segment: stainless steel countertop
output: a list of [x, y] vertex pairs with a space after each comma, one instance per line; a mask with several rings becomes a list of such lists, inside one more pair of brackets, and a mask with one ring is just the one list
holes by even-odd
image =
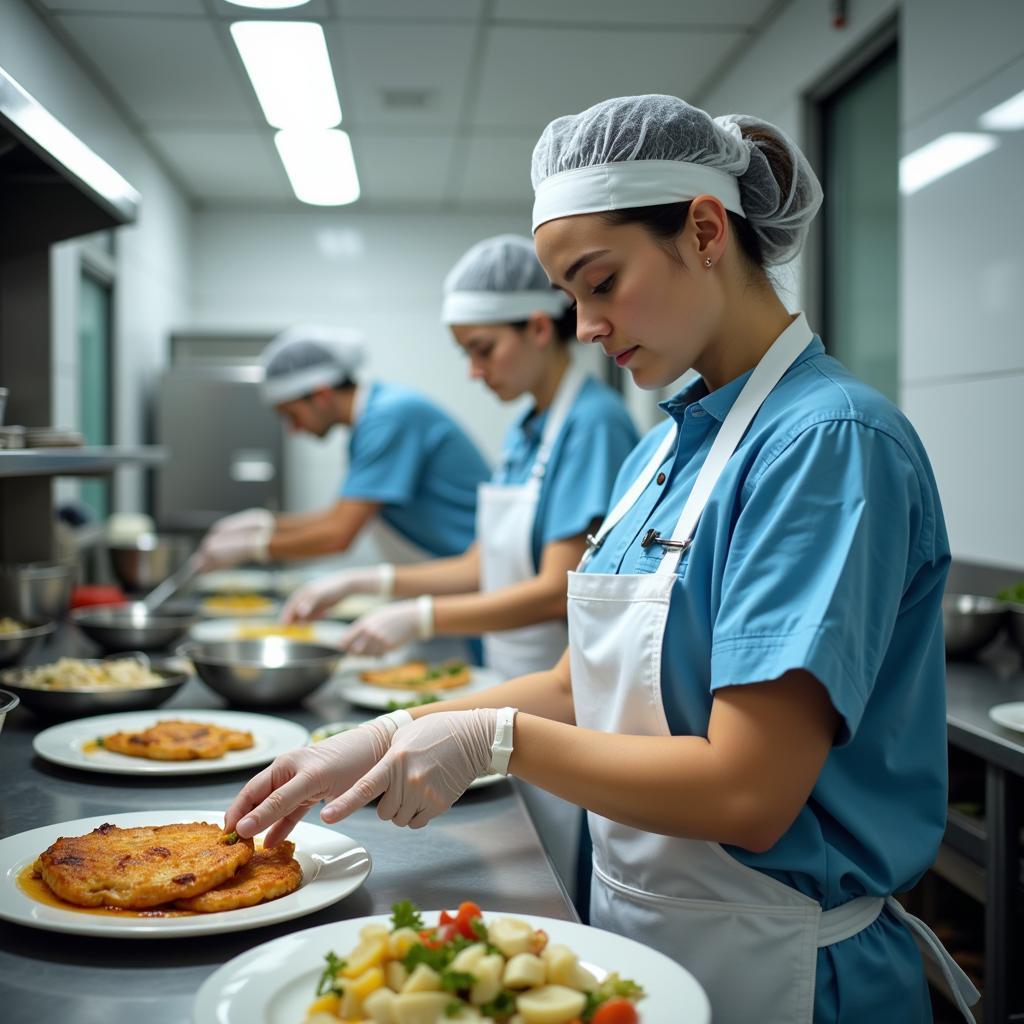
[[[139, 941], [74, 937], [0, 922], [0, 1019], [7, 1024], [110, 1024], [115, 1021], [143, 1020], [148, 1024], [188, 1024], [194, 992], [208, 975], [235, 955], [284, 934], [342, 919], [387, 912], [393, 902], [409, 898], [424, 909], [453, 908], [466, 898], [483, 906], [576, 921], [575, 912], [551, 869], [528, 815], [512, 784], [505, 782], [467, 793], [450, 811], [419, 832], [380, 822], [373, 807], [359, 811], [337, 827], [366, 846], [374, 861], [367, 883], [339, 904], [282, 925], [233, 934], [181, 940]], [[34, 756], [31, 739], [45, 724], [20, 707], [9, 715], [0, 736], [0, 836], [77, 818], [123, 812], [180, 808], [224, 809], [248, 777], [248, 772], [158, 780], [78, 772], [51, 765]], [[334, 719], [372, 717], [373, 712], [354, 710], [327, 687], [300, 708], [274, 712], [310, 728]], [[224, 707], [223, 701], [194, 679], [160, 710]], [[65, 634], [59, 647], [40, 653], [33, 661], [48, 661], [59, 652], [88, 656], [94, 649], [83, 641], [76, 651]], [[314, 807], [306, 820], [319, 821]]]

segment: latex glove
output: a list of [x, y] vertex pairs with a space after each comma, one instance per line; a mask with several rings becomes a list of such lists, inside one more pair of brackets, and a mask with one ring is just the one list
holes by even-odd
[[336, 603], [348, 595], [358, 593], [389, 597], [392, 593], [395, 569], [390, 563], [375, 566], [345, 569], [305, 584], [290, 596], [283, 609], [281, 617], [285, 623], [303, 622], [319, 618]]
[[383, 757], [399, 726], [412, 721], [407, 711], [398, 711], [362, 724], [358, 728], [341, 733], [311, 746], [299, 748], [279, 756], [270, 766], [252, 778], [233, 801], [225, 815], [225, 831], [237, 831], [242, 838], [249, 838], [269, 827], [263, 846], [272, 847], [286, 837], [311, 806], [318, 802], [345, 792]]
[[196, 555], [198, 572], [206, 572], [217, 569], [228, 568], [249, 561], [264, 562], [268, 561], [268, 548], [274, 530], [272, 516], [270, 524], [210, 532], [205, 536]]
[[328, 803], [320, 816], [328, 824], [339, 821], [379, 796], [378, 816], [399, 826], [422, 828], [434, 817], [448, 809], [478, 776], [487, 772], [490, 767], [498, 713], [497, 709], [478, 709], [469, 711], [439, 712], [424, 716], [398, 729], [386, 754], [344, 794]]
[[221, 518], [214, 522], [209, 531], [210, 535], [227, 531], [246, 530], [257, 527], [269, 527], [273, 529], [275, 517], [269, 510], [261, 507], [254, 507]]
[[427, 594], [414, 600], [400, 601], [364, 615], [349, 627], [339, 640], [339, 647], [351, 654], [378, 656], [416, 640], [429, 640], [433, 635], [433, 599]]

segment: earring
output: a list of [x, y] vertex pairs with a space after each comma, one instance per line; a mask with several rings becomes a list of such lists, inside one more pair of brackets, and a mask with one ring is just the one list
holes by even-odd
[[704, 261], [704, 263], [705, 267], [710, 269], [712, 265], [712, 261], [710, 257], [706, 257]]

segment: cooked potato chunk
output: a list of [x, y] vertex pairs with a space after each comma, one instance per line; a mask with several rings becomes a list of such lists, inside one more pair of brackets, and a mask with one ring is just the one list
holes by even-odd
[[517, 999], [517, 1009], [525, 1024], [567, 1024], [579, 1016], [586, 1005], [586, 997], [580, 992], [558, 985], [547, 985], [522, 994]]
[[392, 960], [387, 962], [385, 969], [385, 975], [387, 986], [395, 992], [400, 992], [408, 979], [409, 973], [402, 962], [396, 960]]
[[501, 981], [505, 964], [505, 958], [499, 954], [489, 954], [480, 958], [473, 972], [476, 980], [470, 991], [470, 1002], [474, 1005], [478, 1006], [495, 998], [501, 990]]
[[527, 922], [513, 918], [500, 918], [488, 927], [488, 940], [507, 957], [511, 957], [521, 953], [530, 951], [533, 939], [534, 930]]
[[346, 959], [346, 964], [340, 972], [343, 977], [349, 979], [358, 977], [371, 967], [382, 966], [387, 953], [388, 939], [387, 935], [378, 935], [360, 943]]
[[542, 953], [541, 957], [546, 966], [546, 979], [549, 984], [562, 985], [569, 987], [575, 987], [571, 984], [575, 979], [575, 972], [578, 965], [578, 959], [575, 953], [567, 946], [560, 944], [553, 944], [546, 947]]
[[502, 980], [504, 987], [511, 989], [522, 989], [543, 986], [546, 980], [546, 966], [543, 960], [539, 957], [529, 953], [521, 953], [510, 958], [505, 966]]
[[406, 927], [397, 930], [388, 936], [388, 956], [393, 959], [403, 959], [411, 947], [421, 942], [420, 936], [414, 929]]
[[442, 987], [440, 975], [426, 964], [421, 963], [416, 966], [402, 987], [401, 994], [420, 992], [429, 992], [440, 991]]
[[450, 993], [417, 991], [419, 992], [403, 993], [397, 996], [393, 1005], [394, 1024], [437, 1024], [437, 1020], [444, 1020], [445, 1009], [453, 999]]
[[390, 934], [390, 930], [386, 924], [380, 923], [369, 923], [359, 930], [360, 941], [367, 942], [383, 937], [388, 938]]
[[371, 993], [363, 1002], [363, 1013], [369, 1017], [375, 1024], [394, 1024], [394, 1004], [397, 996], [390, 988], [382, 987]]
[[486, 945], [482, 943], [476, 943], [460, 951], [453, 959], [449, 968], [454, 971], [474, 973], [477, 965], [486, 953]]

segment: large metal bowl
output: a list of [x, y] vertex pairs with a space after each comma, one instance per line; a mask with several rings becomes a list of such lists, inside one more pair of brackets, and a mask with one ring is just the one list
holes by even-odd
[[141, 650], [146, 651], [161, 650], [181, 640], [192, 625], [199, 621], [199, 616], [165, 607], [150, 613], [143, 602], [109, 605], [97, 605], [73, 610], [70, 617], [73, 623], [91, 640], [110, 652]]
[[989, 597], [961, 594], [945, 594], [942, 605], [946, 654], [951, 657], [964, 658], [972, 656], [990, 643], [997, 635], [1006, 622], [1008, 607], [1006, 603]]
[[26, 628], [15, 632], [0, 633], [0, 669], [6, 668], [19, 663], [40, 643], [42, 639], [55, 631], [57, 625], [53, 622], [34, 622], [28, 621], [22, 623]]
[[19, 620], [42, 622], [61, 618], [69, 607], [75, 571], [72, 565], [63, 563], [0, 564], [0, 607], [5, 608], [5, 613]]
[[130, 592], [143, 593], [151, 590], [183, 565], [190, 555], [193, 545], [187, 538], [144, 533], [134, 541], [125, 543], [112, 542], [109, 546], [111, 567], [120, 584]]
[[0, 689], [0, 731], [2, 729], [6, 715], [16, 707], [20, 702], [18, 696]]
[[177, 653], [191, 661], [198, 675], [206, 685], [236, 705], [281, 705], [297, 703], [327, 681], [343, 654], [333, 647], [289, 640], [281, 637], [267, 637], [262, 639], [191, 642], [180, 647]]
[[20, 698], [23, 704], [41, 717], [54, 720], [63, 720], [109, 713], [151, 709], [160, 706], [172, 697], [189, 678], [188, 674], [179, 670], [152, 665], [150, 670], [163, 679], [163, 685], [130, 689], [101, 688], [72, 690], [44, 689], [22, 685], [21, 681], [31, 669], [27, 668], [9, 669], [0, 673], [0, 685]]

